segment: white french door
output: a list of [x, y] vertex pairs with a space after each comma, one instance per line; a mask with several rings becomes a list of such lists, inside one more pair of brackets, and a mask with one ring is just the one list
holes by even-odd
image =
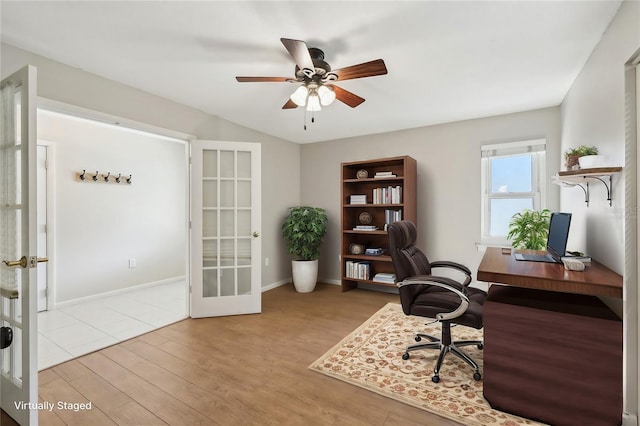
[[13, 330], [13, 343], [0, 351], [0, 407], [22, 425], [37, 425], [38, 417], [36, 406], [38, 401], [37, 376], [37, 256], [36, 125], [36, 68], [28, 66], [2, 81], [0, 88], [2, 99], [0, 153], [0, 261], [0, 315], [2, 326]]
[[191, 316], [195, 318], [202, 317], [257, 313], [261, 312], [261, 244], [260, 240], [261, 212], [261, 145], [256, 143], [227, 142], [198, 140], [191, 142]]

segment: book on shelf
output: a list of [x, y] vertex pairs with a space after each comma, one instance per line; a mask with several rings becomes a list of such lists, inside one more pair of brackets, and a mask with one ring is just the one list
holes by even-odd
[[396, 276], [395, 274], [387, 273], [378, 273], [374, 275], [373, 281], [382, 283], [395, 284]]
[[346, 261], [345, 266], [345, 276], [348, 278], [352, 278], [366, 280], [370, 280], [370, 264], [367, 262], [350, 261]]
[[355, 194], [350, 196], [350, 204], [366, 204], [367, 202], [366, 195], [360, 194]]
[[353, 230], [366, 231], [373, 231], [378, 230], [378, 227], [374, 225], [356, 225], [353, 229]]
[[392, 172], [388, 171], [380, 171], [375, 173], [374, 178], [384, 178], [397, 177], [397, 175]]
[[374, 188], [372, 193], [373, 204], [398, 204], [402, 203], [402, 187], [398, 185], [399, 186], [393, 186]]
[[398, 210], [386, 209], [385, 212], [385, 225], [402, 220], [402, 210]]

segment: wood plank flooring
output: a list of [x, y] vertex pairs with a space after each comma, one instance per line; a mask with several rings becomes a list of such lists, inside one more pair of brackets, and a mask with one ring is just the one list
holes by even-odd
[[186, 320], [40, 372], [39, 397], [42, 402], [92, 403], [92, 409], [83, 411], [59, 410], [39, 412], [40, 425], [280, 425], [414, 425], [451, 426], [460, 424], [308, 370], [309, 365], [388, 302], [399, 300], [397, 295], [361, 290], [342, 293], [339, 286], [320, 284], [313, 293], [297, 294], [291, 284], [263, 293], [263, 314]]

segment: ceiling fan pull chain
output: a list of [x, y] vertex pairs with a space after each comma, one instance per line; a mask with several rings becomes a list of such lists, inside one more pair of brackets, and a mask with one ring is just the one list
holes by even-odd
[[305, 107], [304, 112], [304, 129], [306, 132], [307, 128], [307, 124], [306, 126], [307, 118], [307, 111]]

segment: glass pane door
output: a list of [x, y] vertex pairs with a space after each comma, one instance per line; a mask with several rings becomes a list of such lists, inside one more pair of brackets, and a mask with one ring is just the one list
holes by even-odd
[[192, 149], [192, 317], [260, 312], [260, 249], [259, 238], [260, 204], [259, 144], [206, 141], [194, 141]]

